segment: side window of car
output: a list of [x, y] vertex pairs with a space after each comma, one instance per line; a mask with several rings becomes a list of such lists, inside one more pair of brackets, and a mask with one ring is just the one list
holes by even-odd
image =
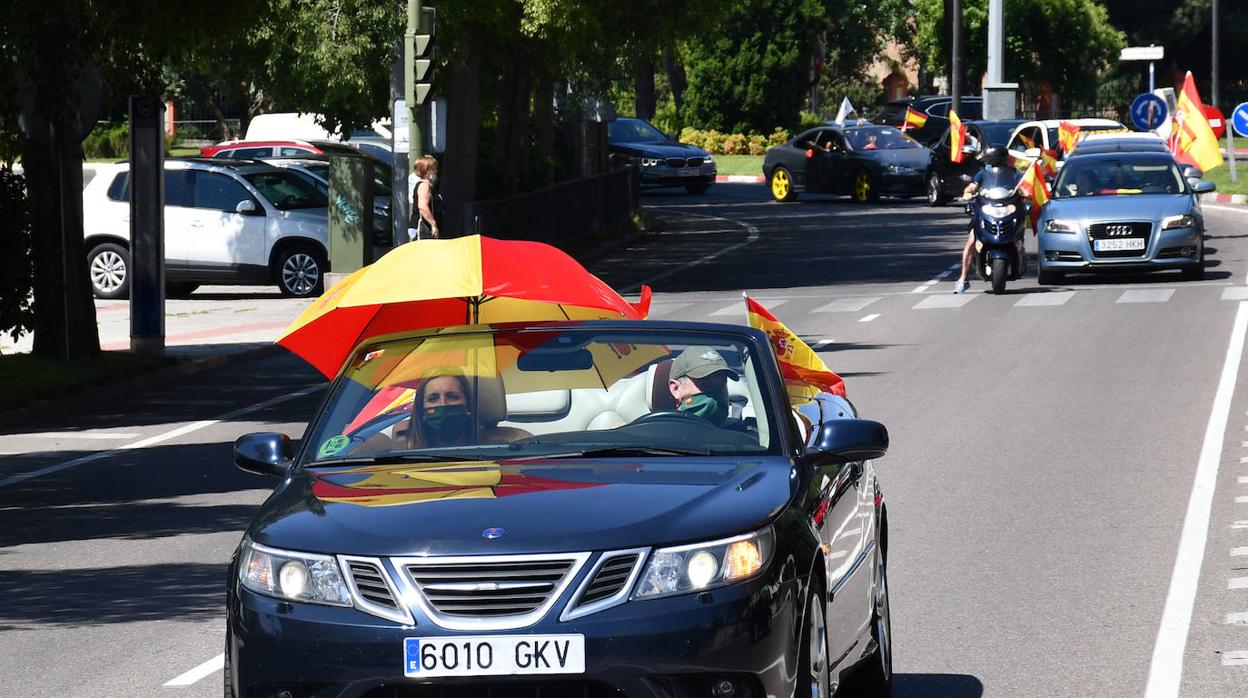
[[216, 152], [212, 157], [220, 159], [226, 159], [235, 157], [234, 152], [235, 154], [235, 149], [227, 149]]
[[119, 172], [110, 184], [107, 192], [107, 196], [110, 200], [117, 201], [128, 201], [129, 196], [128, 187], [128, 172]]
[[231, 157], [242, 159], [250, 159], [268, 157], [272, 155], [273, 147], [254, 147], [250, 148], [238, 148]]
[[927, 112], [930, 115], [941, 117], [947, 117], [951, 107], [951, 102], [939, 102], [928, 107]]
[[244, 200], [254, 200], [250, 193], [239, 183], [226, 175], [210, 172], [195, 172], [194, 205], [197, 208], [230, 212], [234, 212], [238, 203]]
[[190, 179], [192, 171], [188, 170], [166, 170], [164, 174], [165, 180], [165, 205], [170, 206], [188, 207], [192, 206]]
[[306, 155], [312, 152], [308, 149], [299, 147], [285, 146], [279, 147], [279, 157], [296, 157]]

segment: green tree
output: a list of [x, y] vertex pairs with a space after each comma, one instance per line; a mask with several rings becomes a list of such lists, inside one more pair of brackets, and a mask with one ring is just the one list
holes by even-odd
[[796, 124], [811, 80], [812, 60], [818, 40], [826, 25], [824, 4], [818, 0], [739, 0], [721, 11], [722, 19], [704, 41], [689, 45], [689, 88], [686, 94], [689, 112], [689, 124], [696, 127], [736, 132], [768, 132], [776, 126]]
[[[1048, 83], [1055, 92], [1070, 96], [1084, 97], [1095, 89], [1099, 74], [1109, 66], [1125, 43], [1125, 36], [1110, 23], [1106, 9], [1094, 0], [1005, 0], [1005, 76], [1007, 80], [1037, 84]], [[945, 65], [948, 59], [950, 38], [944, 28], [944, 0], [916, 0], [916, 47], [930, 65]], [[964, 0], [963, 5], [966, 68], [970, 84], [976, 87], [987, 66], [988, 0]]]

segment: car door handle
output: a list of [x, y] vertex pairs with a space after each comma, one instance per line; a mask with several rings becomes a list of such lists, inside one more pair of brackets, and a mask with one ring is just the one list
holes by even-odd
[[193, 227], [203, 227], [203, 222], [199, 220], [194, 220], [189, 224]]

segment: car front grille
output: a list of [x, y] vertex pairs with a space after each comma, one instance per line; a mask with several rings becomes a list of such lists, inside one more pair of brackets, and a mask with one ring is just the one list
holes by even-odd
[[700, 167], [703, 163], [703, 157], [689, 157], [686, 162], [686, 166], [691, 167]]
[[502, 628], [521, 627], [536, 621], [554, 602], [580, 570], [588, 554], [447, 558], [405, 558], [399, 564], [426, 603], [431, 616], [442, 627], [457, 629], [481, 627]]
[[390, 609], [398, 610], [399, 605], [386, 582], [384, 575], [377, 564], [358, 560], [352, 560], [347, 563], [349, 571], [359, 591], [361, 597], [368, 602]]
[[[1139, 257], [1145, 254], [1148, 240], [1152, 231], [1152, 223], [1144, 221], [1120, 222], [1094, 223], [1087, 226], [1087, 233], [1090, 247], [1094, 256], [1100, 258], [1127, 257]], [[1118, 240], [1121, 239], [1145, 239], [1145, 249], [1099, 251], [1095, 250], [1097, 240]]]
[[585, 606], [611, 597], [622, 591], [630, 577], [639, 557], [636, 553], [609, 558], [599, 567], [593, 579], [586, 587], [579, 600], [578, 606]]
[[665, 163], [668, 167], [677, 168], [684, 167], [687, 162], [685, 158], [666, 158]]

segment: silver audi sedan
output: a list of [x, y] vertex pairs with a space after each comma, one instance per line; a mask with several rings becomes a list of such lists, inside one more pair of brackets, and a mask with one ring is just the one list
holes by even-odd
[[1193, 169], [1182, 170], [1170, 153], [1146, 152], [1113, 152], [1071, 156], [1055, 182], [1052, 199], [1043, 209], [1038, 222], [1039, 283], [1046, 284], [1060, 283], [1066, 273], [1111, 270], [1145, 271], [1178, 269], [1186, 279], [1200, 279], [1204, 274], [1203, 219], [1198, 194], [1214, 190], [1213, 183], [1198, 178], [1199, 172]]

